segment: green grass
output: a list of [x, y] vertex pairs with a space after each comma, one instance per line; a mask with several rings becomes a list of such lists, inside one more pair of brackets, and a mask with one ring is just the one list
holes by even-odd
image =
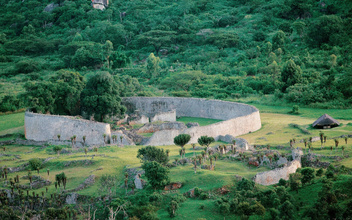
[[200, 126], [204, 126], [216, 123], [222, 121], [222, 120], [213, 119], [205, 118], [189, 117], [181, 117], [177, 119], [178, 122], [182, 122], [186, 124], [191, 122], [195, 122], [199, 123]]
[[5, 115], [1, 115], [0, 118], [0, 135], [15, 133], [24, 133], [24, 114], [23, 112], [21, 113], [11, 114]]

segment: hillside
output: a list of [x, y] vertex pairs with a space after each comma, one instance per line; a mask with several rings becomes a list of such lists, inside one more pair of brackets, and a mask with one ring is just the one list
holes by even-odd
[[213, 1], [209, 0], [195, 1], [188, 0], [178, 1], [111, 1], [107, 9], [103, 11], [92, 8], [89, 0], [69, 1], [56, 1], [54, 7], [47, 7], [51, 1], [38, 1], [32, 0], [15, 2], [2, 0], [0, 24], [1, 29], [0, 46], [1, 75], [0, 96], [3, 100], [0, 111], [7, 111], [34, 105], [29, 99], [25, 85], [34, 82], [46, 81], [62, 68], [82, 74], [86, 80], [91, 76], [102, 71], [107, 71], [116, 76], [137, 78], [141, 87], [127, 92], [127, 95], [161, 95], [184, 96], [248, 101], [253, 99], [260, 103], [290, 106], [294, 105], [324, 108], [345, 108], [351, 105], [351, 86], [348, 82], [351, 78], [351, 15], [352, 7], [350, 1], [302, 1], [286, 0], [264, 1], [259, 0], [245, 1]]

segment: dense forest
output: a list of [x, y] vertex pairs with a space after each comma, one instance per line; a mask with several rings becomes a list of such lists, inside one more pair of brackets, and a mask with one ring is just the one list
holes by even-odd
[[[1, 0], [0, 37], [0, 85], [1, 111], [5, 112], [33, 106], [37, 111], [65, 114], [77, 114], [84, 103], [81, 94], [86, 84], [91, 77], [102, 72], [109, 73], [117, 84], [120, 96], [136, 95], [143, 96], [168, 95], [173, 96], [211, 98], [240, 101], [245, 100], [255, 100], [264, 104], [297, 105], [324, 108], [345, 108], [351, 106], [352, 52], [352, 4], [349, 0], [339, 1], [295, 0], [249, 1], [237, 0], [163, 1], [159, 0], [143, 1], [111, 1], [106, 10], [93, 9], [89, 0], [67, 1], [9, 1]], [[69, 109], [58, 109], [61, 103], [66, 102]]]

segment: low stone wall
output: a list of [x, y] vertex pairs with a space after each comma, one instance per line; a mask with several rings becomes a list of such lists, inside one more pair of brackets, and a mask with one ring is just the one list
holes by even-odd
[[262, 185], [270, 185], [277, 184], [281, 178], [287, 180], [289, 179], [289, 175], [292, 173], [295, 173], [297, 169], [301, 167], [301, 164], [299, 160], [295, 160], [293, 161], [288, 163], [287, 166], [283, 167], [284, 168], [279, 168], [269, 171], [258, 173], [254, 178], [254, 182], [255, 182]]
[[207, 126], [193, 127], [181, 130], [168, 130], [155, 132], [154, 134], [145, 145], [150, 145], [154, 146], [161, 145], [173, 145], [173, 140], [175, 136], [184, 133], [191, 135], [190, 143], [196, 143], [198, 138], [201, 136], [211, 136], [218, 140], [220, 136], [231, 135], [235, 137], [244, 134], [255, 131], [261, 128], [261, 123], [259, 110], [252, 106], [239, 103], [216, 100], [210, 100], [194, 98], [159, 97], [128, 97], [123, 99], [123, 103], [127, 108], [127, 112], [133, 112], [138, 109], [141, 114], [149, 116], [159, 112], [166, 112], [172, 110], [176, 110], [177, 116], [197, 117], [218, 119], [224, 121], [213, 124]]
[[60, 141], [69, 140], [74, 135], [76, 135], [76, 141], [81, 143], [83, 136], [86, 136], [86, 145], [93, 145], [104, 144], [104, 140], [103, 135], [106, 134], [107, 135], [106, 140], [110, 139], [111, 135], [110, 125], [109, 124], [90, 121], [89, 120], [75, 119], [73, 117], [65, 116], [50, 115], [40, 114], [29, 112], [25, 112], [25, 135], [26, 139], [30, 140], [39, 141], [45, 141], [56, 140], [58, 139], [57, 135], [61, 134]]

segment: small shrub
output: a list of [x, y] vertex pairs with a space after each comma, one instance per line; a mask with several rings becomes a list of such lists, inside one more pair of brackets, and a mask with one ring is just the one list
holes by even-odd
[[279, 181], [278, 185], [281, 186], [282, 186], [286, 187], [287, 183], [287, 181], [281, 178]]
[[322, 176], [324, 172], [323, 168], [321, 168], [317, 171], [316, 176], [321, 177]]
[[18, 73], [28, 73], [35, 72], [41, 70], [40, 64], [37, 62], [33, 60], [27, 59], [29, 60], [22, 60], [16, 63], [15, 68]]
[[40, 170], [38, 169], [42, 168], [42, 162], [41, 160], [37, 158], [32, 158], [34, 159], [30, 159], [29, 162], [29, 166], [30, 166], [32, 170]]
[[209, 197], [207, 193], [203, 192], [200, 194], [200, 198], [203, 200], [209, 199], [207, 198]]

